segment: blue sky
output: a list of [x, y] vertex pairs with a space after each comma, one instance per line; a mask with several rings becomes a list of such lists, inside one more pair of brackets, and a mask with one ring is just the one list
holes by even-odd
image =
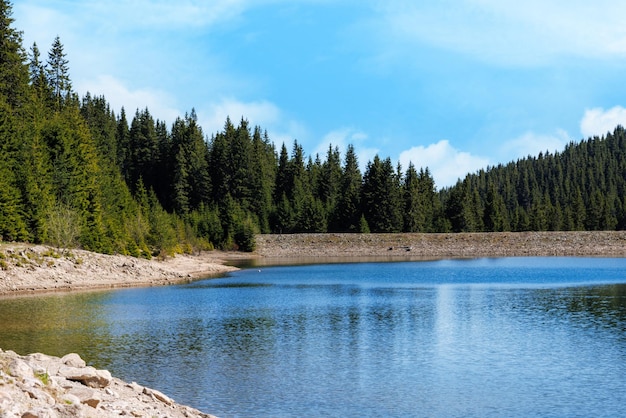
[[347, 144], [354, 144], [362, 167], [377, 154], [407, 166], [410, 160], [418, 167], [429, 167], [438, 187], [450, 186], [469, 172], [547, 151], [562, 150], [568, 142], [604, 134], [626, 120], [626, 3], [609, 0], [527, 0], [523, 2], [502, 0], [206, 0], [119, 0], [22, 0], [14, 2], [15, 27], [23, 31], [26, 50], [35, 42], [45, 56], [57, 34], [65, 47], [75, 92], [106, 96], [116, 113], [123, 105], [131, 118], [137, 108], [148, 107], [153, 115], [169, 123], [194, 108], [207, 136], [222, 129], [227, 115], [236, 123], [243, 117], [267, 130], [278, 149], [285, 142], [289, 150], [296, 138], [307, 154], [324, 156], [330, 142], [344, 151]]

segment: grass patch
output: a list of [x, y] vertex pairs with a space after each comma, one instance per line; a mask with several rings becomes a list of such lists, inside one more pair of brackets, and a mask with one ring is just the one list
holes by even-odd
[[47, 257], [51, 257], [57, 259], [61, 258], [61, 255], [53, 249], [49, 248], [44, 253], [43, 251], [42, 256]]
[[50, 377], [48, 373], [46, 372], [36, 372], [34, 376], [38, 379], [46, 386], [50, 383]]

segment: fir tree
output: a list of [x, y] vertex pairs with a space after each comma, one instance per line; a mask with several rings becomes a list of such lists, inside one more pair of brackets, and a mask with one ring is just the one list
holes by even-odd
[[72, 88], [69, 73], [69, 62], [66, 58], [63, 45], [58, 35], [54, 41], [48, 55], [47, 66], [47, 78], [56, 109], [59, 110], [65, 101], [69, 100]]
[[362, 177], [358, 164], [358, 160], [353, 146], [349, 145], [346, 152], [340, 180], [337, 203], [334, 210], [331, 214], [330, 229], [334, 231], [345, 232], [359, 232], [362, 214], [361, 207], [361, 199]]

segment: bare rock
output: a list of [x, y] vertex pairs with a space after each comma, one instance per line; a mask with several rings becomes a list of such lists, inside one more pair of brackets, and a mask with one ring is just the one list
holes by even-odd
[[40, 353], [34, 353], [23, 358], [29, 365], [35, 373], [40, 374], [56, 375], [61, 364], [60, 363], [58, 358], [50, 356]]
[[76, 396], [79, 399], [80, 403], [85, 404], [96, 409], [102, 400], [102, 398], [99, 392], [93, 389], [86, 387], [77, 387], [70, 390], [69, 394]]
[[66, 365], [72, 367], [82, 368], [86, 367], [86, 363], [78, 354], [74, 353], [70, 353], [61, 358], [61, 362]]
[[61, 402], [67, 405], [80, 405], [81, 401], [79, 397], [71, 393], [66, 393], [61, 396]]
[[25, 361], [18, 358], [14, 358], [9, 364], [9, 374], [14, 377], [22, 380], [28, 377], [34, 377], [33, 370]]
[[107, 370], [99, 370], [89, 366], [76, 354], [70, 354], [62, 358], [54, 357], [38, 353], [25, 356], [20, 356], [13, 352], [0, 350], [0, 418], [66, 418], [75, 417], [108, 418], [118, 416], [160, 417], [179, 418], [203, 418], [212, 416], [192, 408], [178, 404], [168, 396], [157, 390], [147, 388], [134, 382], [130, 384], [114, 378]]
[[80, 382], [85, 385], [94, 388], [103, 388], [107, 386], [111, 383], [112, 377], [110, 373], [106, 370], [97, 370], [90, 366], [82, 368], [67, 366], [61, 366], [59, 369], [58, 375], [67, 379], [67, 380]]
[[144, 387], [140, 385], [135, 382], [131, 382], [131, 383], [127, 385], [130, 388], [135, 392], [140, 394], [144, 392]]
[[0, 411], [8, 411], [13, 404], [13, 399], [9, 393], [4, 392], [0, 392]]
[[49, 408], [35, 408], [37, 409], [30, 410], [26, 412], [21, 415], [22, 418], [58, 418], [58, 414], [53, 410]]
[[49, 405], [54, 405], [56, 402], [52, 396], [46, 392], [40, 389], [33, 386], [23, 385], [18, 385], [18, 387], [22, 389], [24, 393], [25, 393], [32, 399], [41, 401]]
[[170, 398], [164, 394], [154, 389], [144, 388], [144, 389], [143, 393], [156, 399], [164, 403], [169, 406], [173, 405], [174, 401]]

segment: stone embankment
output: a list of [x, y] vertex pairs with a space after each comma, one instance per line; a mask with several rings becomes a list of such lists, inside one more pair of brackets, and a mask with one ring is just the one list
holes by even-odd
[[417, 233], [395, 234], [308, 234], [282, 235], [257, 235], [257, 255], [279, 261], [289, 258], [309, 259], [314, 262], [316, 258], [351, 258], [357, 261], [367, 258], [386, 258], [393, 260], [481, 257], [539, 256], [581, 256], [626, 257], [626, 231], [603, 231], [579, 232], [524, 232], [431, 234]]
[[0, 351], [0, 417], [5, 418], [51, 418], [82, 417], [103, 418], [124, 416], [133, 417], [210, 418], [212, 416], [192, 408], [178, 404], [166, 395], [156, 390], [144, 387], [136, 383], [127, 383], [115, 378], [107, 370], [98, 370], [89, 366], [76, 354], [69, 354], [61, 358], [49, 356], [38, 353], [25, 356], [21, 356], [11, 351]]

